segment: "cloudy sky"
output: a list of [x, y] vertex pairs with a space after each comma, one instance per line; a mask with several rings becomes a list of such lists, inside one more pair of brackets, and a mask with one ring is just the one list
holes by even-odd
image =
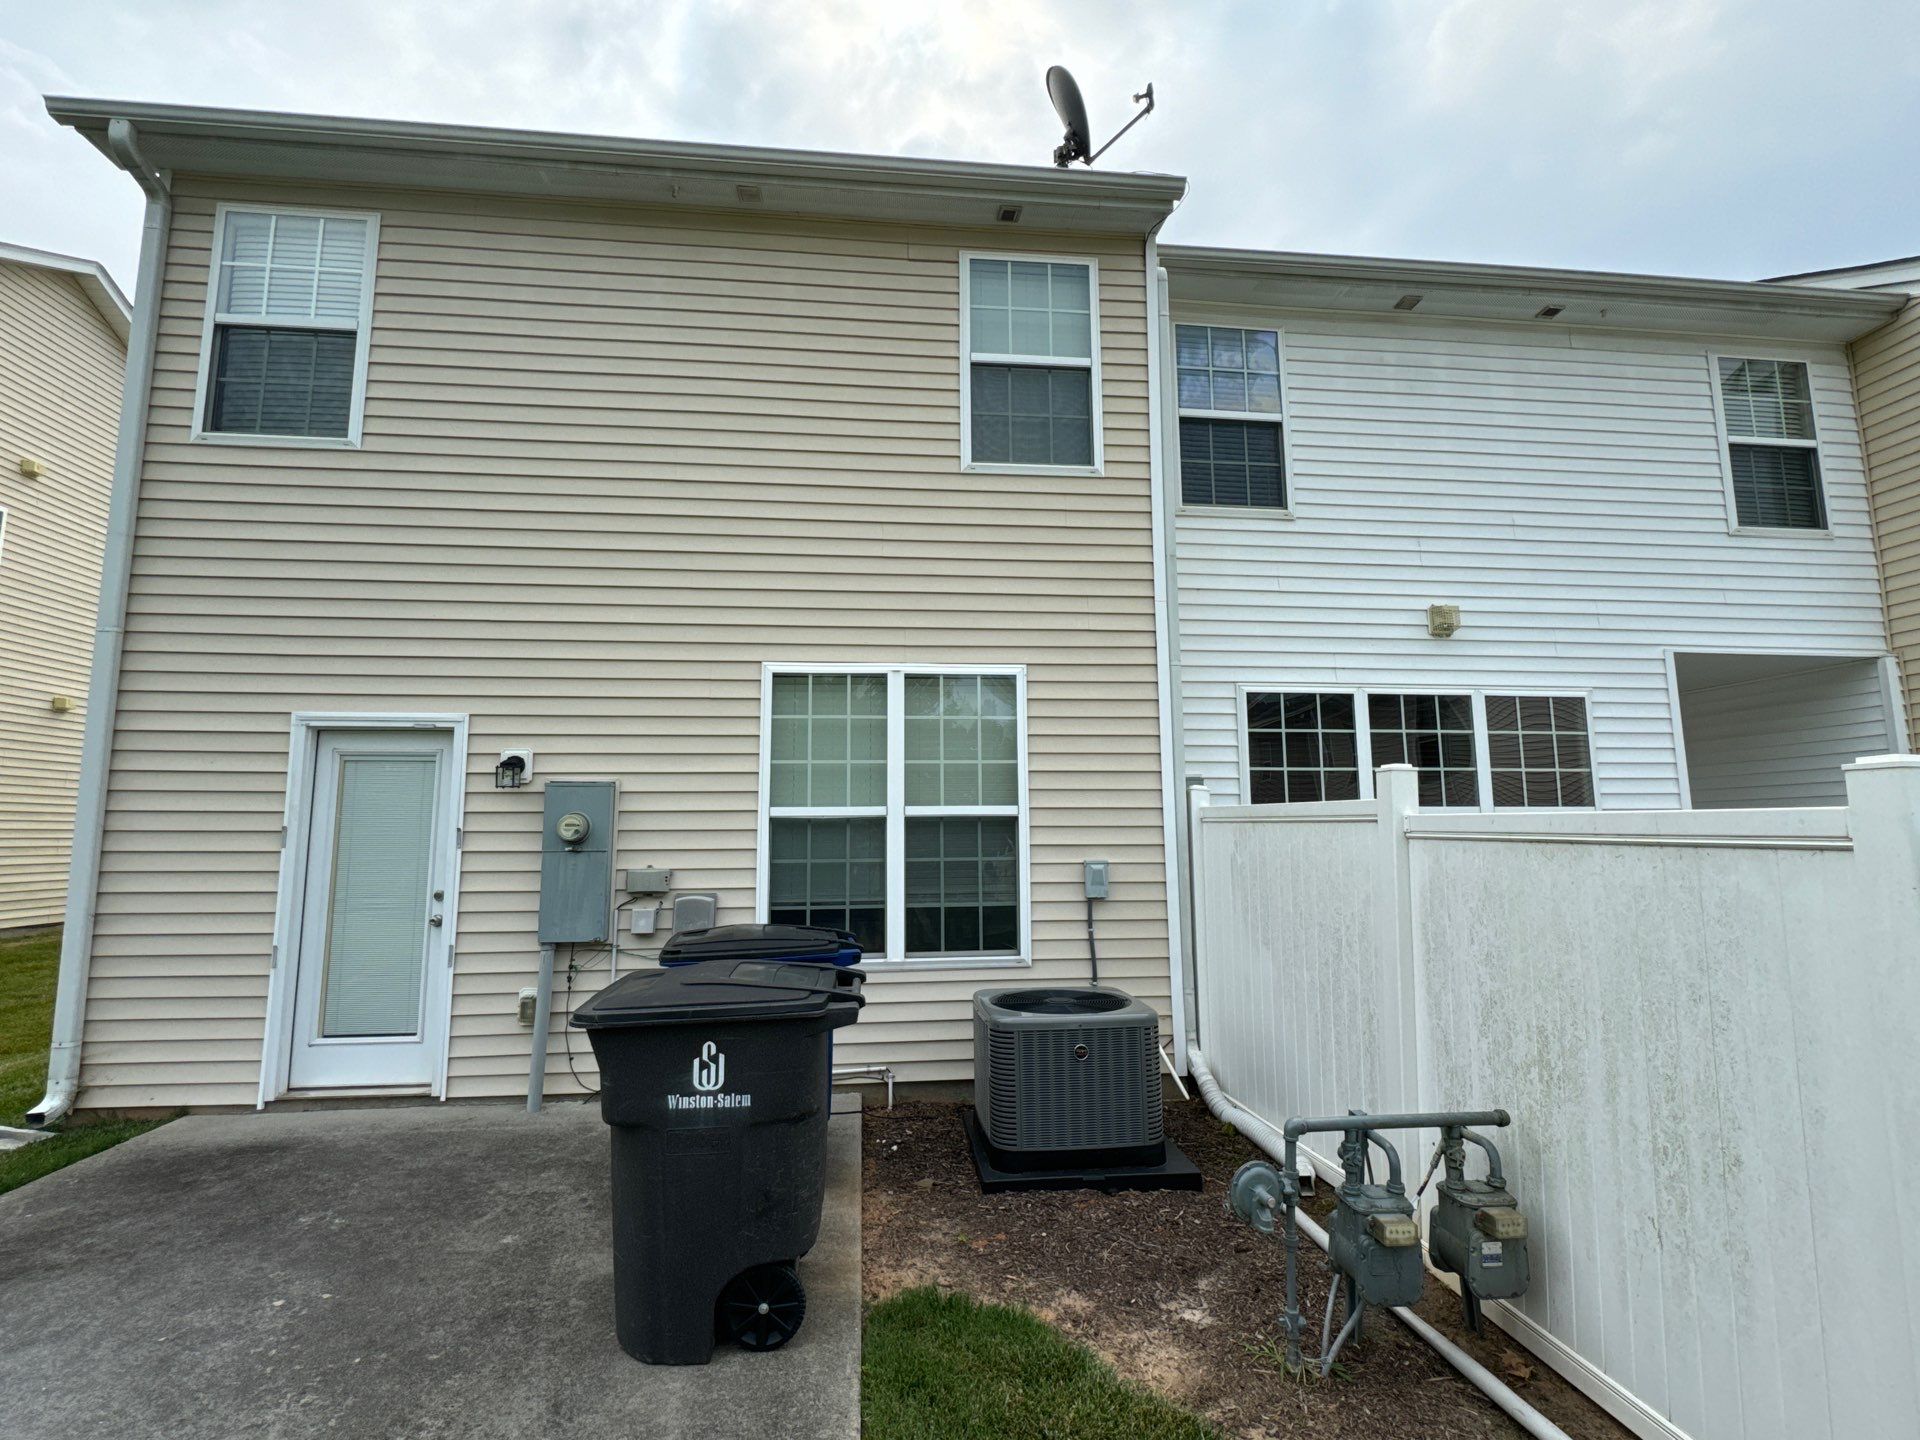
[[64, 0], [0, 0], [0, 239], [102, 258], [125, 283], [132, 275], [139, 211], [134, 185], [43, 113], [49, 93], [1042, 164], [1059, 136], [1040, 79], [1054, 61], [1076, 71], [1099, 138], [1125, 120], [1130, 94], [1152, 80], [1160, 106], [1102, 164], [1188, 175], [1192, 190], [1164, 235], [1183, 242], [1748, 278], [1920, 253], [1920, 4], [1912, 0], [539, 0], [314, 0]]

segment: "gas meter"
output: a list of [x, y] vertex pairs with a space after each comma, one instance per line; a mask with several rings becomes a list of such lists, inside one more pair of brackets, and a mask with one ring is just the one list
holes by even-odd
[[[1431, 1221], [1429, 1249], [1434, 1268], [1459, 1275], [1466, 1322], [1476, 1334], [1481, 1330], [1481, 1302], [1488, 1299], [1510, 1299], [1525, 1294], [1529, 1283], [1528, 1224], [1513, 1195], [1506, 1189], [1499, 1153], [1490, 1140], [1461, 1126], [1446, 1126], [1435, 1152], [1434, 1165], [1444, 1159], [1445, 1169]], [[1489, 1172], [1484, 1180], [1467, 1180], [1465, 1173], [1465, 1143], [1470, 1141], [1485, 1150]]]

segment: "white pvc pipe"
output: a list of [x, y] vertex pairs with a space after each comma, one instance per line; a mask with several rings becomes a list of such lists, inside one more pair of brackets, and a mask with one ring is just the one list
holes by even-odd
[[71, 1110], [78, 1091], [87, 984], [90, 970], [102, 840], [140, 476], [171, 205], [167, 184], [139, 157], [131, 124], [118, 118], [109, 124], [109, 142], [119, 164], [130, 172], [147, 195], [131, 329], [124, 378], [83, 735], [82, 752], [45, 1096], [26, 1116], [30, 1127], [53, 1125]]
[[[1489, 1371], [1407, 1307], [1390, 1307], [1393, 1314], [1532, 1436], [1540, 1440], [1570, 1440], [1566, 1433], [1537, 1411]], [[1231, 1124], [1278, 1163], [1285, 1164], [1285, 1136], [1281, 1130], [1235, 1102], [1220, 1089], [1199, 1046], [1189, 1046], [1187, 1067], [1211, 1113]], [[1295, 1221], [1301, 1231], [1325, 1252], [1329, 1247], [1328, 1235], [1310, 1217], [1296, 1208]]]

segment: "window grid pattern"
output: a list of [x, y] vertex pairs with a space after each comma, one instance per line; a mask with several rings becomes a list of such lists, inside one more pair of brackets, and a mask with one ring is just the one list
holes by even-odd
[[1242, 412], [1279, 418], [1281, 413], [1278, 331], [1180, 324], [1176, 329], [1176, 360], [1180, 409]]
[[[768, 703], [766, 913], [771, 921], [851, 929], [871, 956], [894, 958], [1019, 955], [1022, 927], [1020, 858], [1022, 853], [1018, 676], [1003, 673], [919, 674], [895, 672], [779, 673], [770, 678]], [[890, 765], [889, 725], [900, 725], [903, 753]]]
[[1094, 462], [1090, 371], [1086, 369], [976, 364], [971, 369], [972, 458], [975, 462], [1086, 466]]
[[1586, 807], [1594, 804], [1586, 701], [1580, 697], [1490, 696], [1485, 699], [1493, 806], [1498, 807]]
[[349, 434], [358, 339], [353, 333], [278, 328], [221, 326], [216, 328], [208, 410], [208, 428], [219, 433], [343, 436]]
[[1015, 682], [1011, 676], [908, 676], [905, 699], [906, 802], [907, 806], [1016, 806], [1018, 802], [1018, 750]]
[[975, 258], [969, 260], [969, 302], [970, 342], [973, 355], [1092, 359], [1092, 339], [1090, 267], [1080, 263]]
[[1472, 697], [1465, 694], [1371, 694], [1366, 698], [1373, 769], [1390, 764], [1411, 764], [1418, 770], [1418, 804], [1431, 808], [1479, 805]]
[[226, 216], [223, 235], [218, 313], [223, 320], [241, 318], [335, 320], [357, 329], [362, 307], [368, 223], [365, 219], [278, 213], [231, 211]]
[[1825, 529], [1827, 522], [1819, 465], [1808, 367], [1800, 362], [1722, 357], [1718, 363], [1721, 399], [1726, 427], [1736, 523], [1750, 527]]
[[1286, 500], [1279, 427], [1275, 425], [1191, 418], [1180, 420], [1181, 487], [1183, 504], [1284, 508]]
[[784, 674], [773, 677], [769, 803], [774, 807], [885, 807], [887, 796], [887, 676], [879, 674]]
[[906, 825], [906, 908], [907, 952], [911, 957], [1011, 953], [1018, 948], [1017, 820], [1011, 817], [910, 818]]
[[1350, 695], [1304, 692], [1250, 693], [1246, 699], [1251, 802], [1257, 804], [1357, 799], [1361, 795], [1354, 698]]
[[852, 932], [864, 950], [876, 955], [884, 953], [886, 942], [886, 822], [884, 816], [840, 819], [772, 818], [769, 823], [768, 918], [773, 923], [822, 926]]

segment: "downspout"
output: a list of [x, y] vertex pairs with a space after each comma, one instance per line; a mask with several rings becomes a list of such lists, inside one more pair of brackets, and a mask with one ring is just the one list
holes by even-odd
[[1184, 791], [1177, 783], [1183, 721], [1178, 678], [1177, 588], [1168, 503], [1166, 397], [1171, 393], [1167, 367], [1166, 271], [1158, 264], [1156, 225], [1146, 238], [1149, 461], [1155, 627], [1157, 710], [1159, 716], [1164, 876], [1168, 931], [1172, 1061], [1176, 1084], [1186, 1069], [1186, 1050], [1192, 1029], [1186, 959], [1186, 912], [1183, 876], [1180, 811], [1185, 805]]
[[78, 1089], [87, 986], [92, 953], [108, 775], [116, 713], [132, 552], [166, 244], [172, 216], [169, 180], [141, 157], [133, 124], [117, 117], [108, 123], [107, 140], [115, 162], [135, 179], [147, 196], [138, 265], [134, 313], [125, 368], [82, 745], [81, 762], [45, 1096], [25, 1117], [31, 1127], [54, 1125], [72, 1110]]
[[1187, 798], [1184, 782], [1184, 702], [1182, 686], [1176, 513], [1179, 494], [1177, 392], [1172, 370], [1173, 328], [1168, 271], [1158, 263], [1156, 240], [1148, 238], [1149, 367], [1151, 454], [1154, 474], [1155, 596], [1160, 627], [1160, 707], [1162, 719], [1162, 773], [1166, 853], [1168, 858], [1167, 899], [1171, 934], [1175, 1072], [1186, 1073], [1186, 1049], [1197, 1040], [1197, 993], [1189, 879]]
[[[1565, 1432], [1519, 1396], [1513, 1390], [1408, 1307], [1395, 1306], [1392, 1313], [1536, 1440], [1571, 1440]], [[1203, 1053], [1196, 1045], [1188, 1053], [1190, 1072], [1212, 1114], [1238, 1129], [1244, 1137], [1283, 1167], [1289, 1163], [1285, 1133], [1225, 1095], [1212, 1074]], [[1295, 1214], [1298, 1229], [1324, 1251], [1330, 1246], [1326, 1232], [1304, 1213]]]

